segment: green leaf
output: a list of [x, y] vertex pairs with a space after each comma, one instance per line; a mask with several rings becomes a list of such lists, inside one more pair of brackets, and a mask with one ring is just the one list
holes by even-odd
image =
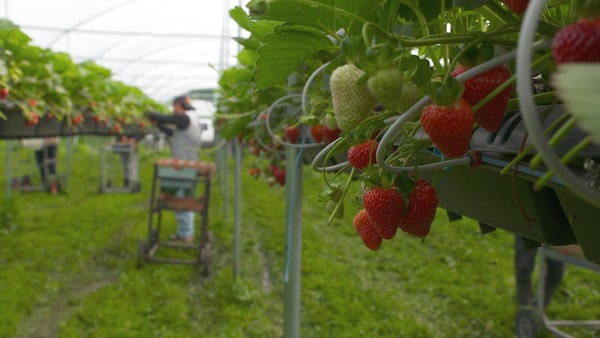
[[294, 25], [285, 25], [277, 27], [275, 32], [266, 36], [264, 45], [258, 49], [259, 56], [257, 61], [256, 74], [257, 89], [260, 89], [282, 84], [300, 65], [304, 63], [318, 51], [332, 46], [331, 41], [321, 32], [315, 29], [309, 27]]
[[276, 26], [280, 25], [282, 22], [264, 20], [258, 21], [254, 21], [245, 13], [243, 9], [239, 7], [235, 7], [234, 9], [230, 10], [229, 14], [232, 19], [242, 28], [246, 30], [251, 33], [254, 39], [262, 40], [264, 36], [272, 32]]
[[331, 34], [337, 32], [340, 28], [344, 28], [347, 34], [353, 35], [360, 34], [363, 24], [368, 21], [376, 22], [381, 8], [384, 2], [383, 0], [359, 1], [353, 0], [324, 0], [320, 1], [304, 0], [272, 0], [267, 2], [267, 11], [264, 17], [273, 20], [284, 21], [289, 23], [309, 26]]

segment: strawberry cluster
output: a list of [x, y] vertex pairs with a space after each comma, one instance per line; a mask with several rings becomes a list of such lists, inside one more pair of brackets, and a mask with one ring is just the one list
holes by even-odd
[[366, 189], [362, 195], [363, 208], [355, 216], [353, 220], [354, 227], [366, 247], [372, 250], [377, 250], [384, 239], [389, 240], [395, 237], [398, 229], [408, 234], [422, 239], [428, 235], [437, 210], [438, 202], [437, 193], [431, 184], [424, 179], [418, 179], [409, 194], [403, 195], [397, 187], [374, 187]]

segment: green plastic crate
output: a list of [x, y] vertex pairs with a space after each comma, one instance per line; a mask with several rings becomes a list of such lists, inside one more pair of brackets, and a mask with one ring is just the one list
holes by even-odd
[[161, 189], [175, 190], [178, 189], [184, 189], [193, 191], [196, 185], [197, 169], [193, 168], [186, 168], [176, 169], [172, 167], [168, 166], [160, 166], [157, 173], [159, 180], [159, 185]]

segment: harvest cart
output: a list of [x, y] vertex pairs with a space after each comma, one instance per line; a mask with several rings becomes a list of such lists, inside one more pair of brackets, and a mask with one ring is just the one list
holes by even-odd
[[[137, 174], [138, 160], [137, 151], [134, 144], [127, 143], [112, 143], [104, 146], [101, 151], [101, 184], [99, 188], [99, 192], [116, 193], [133, 193], [141, 191], [141, 186]], [[126, 164], [127, 174], [122, 169], [120, 174], [118, 168], [121, 167]], [[124, 183], [121, 185], [116, 184], [120, 181]], [[123, 158], [127, 160], [124, 164]], [[136, 173], [131, 176], [131, 172]]]
[[[537, 337], [541, 331], [545, 329], [551, 332], [557, 337], [568, 338], [573, 337], [559, 328], [566, 327], [589, 326], [600, 327], [600, 320], [572, 320], [550, 319], [545, 313], [544, 307], [542, 302], [538, 302], [535, 307], [524, 307], [519, 310], [516, 321], [516, 332], [518, 337], [531, 338]], [[570, 245], [571, 246], [558, 247], [544, 246], [540, 249], [539, 258], [539, 275], [543, 276], [546, 271], [546, 258], [549, 258], [582, 268], [588, 269], [593, 271], [600, 272], [600, 265], [587, 261], [583, 256], [580, 246]], [[544, 299], [545, 279], [540, 277], [537, 288], [537, 299]]]
[[[22, 139], [18, 145], [12, 144], [7, 146], [9, 151], [15, 150], [16, 156], [16, 161], [14, 169], [9, 171], [10, 175], [7, 179], [11, 182], [11, 189], [16, 191], [25, 192], [52, 191], [51, 189], [59, 190], [61, 186], [61, 178], [57, 175], [47, 175], [45, 179], [41, 177], [37, 162], [35, 158], [34, 151], [41, 147], [42, 139]], [[49, 158], [48, 149], [43, 147], [44, 156], [41, 165], [46, 173], [50, 173], [50, 166], [57, 166], [56, 158], [52, 159]]]
[[[147, 240], [139, 242], [138, 257], [138, 263], [149, 262], [197, 265], [202, 266], [202, 273], [207, 276], [210, 259], [210, 234], [208, 228], [208, 213], [210, 194], [211, 180], [216, 168], [213, 163], [165, 159], [161, 159], [154, 164], [154, 168], [151, 192], [150, 209]], [[199, 225], [194, 232], [200, 234], [199, 240], [191, 244], [187, 244], [162, 239], [161, 232], [163, 211], [194, 211], [198, 217], [194, 218]], [[167, 256], [164, 249], [180, 249], [177, 251], [186, 251], [191, 250], [195, 251], [195, 258]]]

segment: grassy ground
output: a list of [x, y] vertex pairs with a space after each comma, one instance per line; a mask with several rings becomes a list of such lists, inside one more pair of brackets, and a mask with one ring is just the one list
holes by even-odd
[[[68, 194], [53, 196], [43, 193], [16, 194], [11, 200], [3, 199], [0, 213], [0, 337], [281, 337], [283, 333], [283, 282], [285, 262], [285, 189], [278, 186], [270, 187], [262, 180], [254, 180], [242, 169], [241, 240], [240, 276], [234, 277], [233, 169], [229, 170], [228, 189], [222, 192], [218, 178], [214, 180], [209, 222], [213, 236], [211, 274], [203, 278], [198, 267], [160, 264], [136, 266], [138, 242], [147, 236], [148, 211], [152, 162], [167, 153], [143, 149], [140, 164], [143, 185], [141, 194], [101, 194], [97, 191], [100, 180], [98, 140], [81, 138], [72, 153], [73, 163]], [[424, 243], [401, 234], [374, 253], [363, 247], [351, 225], [352, 207], [348, 204], [345, 221], [326, 226], [326, 216], [317, 198], [322, 186], [322, 177], [307, 167], [304, 171], [302, 222], [303, 228], [301, 337], [512, 337], [515, 313], [512, 260], [512, 234], [501, 231], [482, 236], [475, 221], [467, 219], [449, 223], [443, 210], [439, 210], [431, 233]], [[548, 310], [549, 317], [593, 319], [600, 317], [600, 275], [587, 270], [569, 266], [565, 280]], [[599, 337], [598, 332], [587, 329], [567, 329], [578, 337]], [[174, 229], [174, 219], [166, 213], [164, 236]], [[214, 152], [204, 153], [205, 160], [213, 160]], [[0, 141], [0, 155], [4, 157], [5, 145]], [[66, 157], [64, 143], [60, 155], [62, 161]], [[2, 169], [0, 183], [4, 187], [5, 177]]]

